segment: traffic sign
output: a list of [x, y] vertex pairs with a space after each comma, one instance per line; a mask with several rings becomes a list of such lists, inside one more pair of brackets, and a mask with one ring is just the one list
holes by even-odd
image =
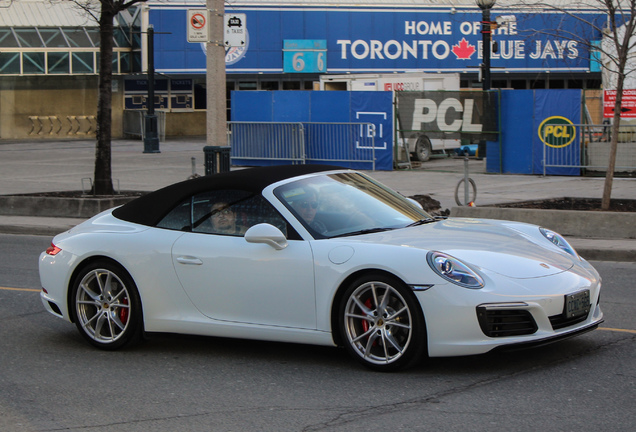
[[187, 34], [188, 42], [195, 43], [208, 42], [208, 18], [206, 9], [189, 9], [187, 15], [188, 20], [187, 25]]
[[[623, 90], [622, 104], [620, 118], [636, 118], [636, 90], [629, 89], [627, 90]], [[603, 103], [604, 109], [604, 118], [612, 118], [614, 114], [616, 98], [616, 90], [604, 90], [604, 99]]]
[[227, 47], [242, 47], [246, 46], [246, 37], [247, 33], [246, 24], [246, 14], [224, 14], [224, 45]]

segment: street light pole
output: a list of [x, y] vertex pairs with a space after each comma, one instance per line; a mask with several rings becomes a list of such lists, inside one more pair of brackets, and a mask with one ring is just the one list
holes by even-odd
[[148, 89], [147, 112], [144, 118], [144, 153], [160, 153], [159, 147], [158, 126], [158, 120], [154, 106], [155, 102], [154, 79], [155, 72], [154, 63], [154, 29], [152, 25], [150, 25], [147, 30], [148, 52], [148, 68], [147, 72], [148, 76]]
[[[482, 68], [482, 87], [483, 91], [489, 91], [491, 88], [490, 61], [491, 49], [491, 27], [490, 10], [495, 4], [496, 0], [476, 0], [477, 5], [482, 11], [482, 20], [481, 24], [482, 32], [482, 55], [483, 59]], [[478, 148], [478, 158], [481, 159], [485, 158], [487, 153], [487, 147], [486, 140], [482, 139], [479, 143]], [[490, 115], [490, 107], [488, 101], [488, 95], [484, 93], [484, 108], [483, 106], [484, 116]]]
[[482, 50], [483, 54], [482, 73], [482, 87], [484, 91], [491, 90], [490, 58], [491, 56], [491, 25], [490, 10], [495, 4], [496, 0], [476, 0], [477, 4], [482, 11], [482, 20], [481, 24], [482, 32]]

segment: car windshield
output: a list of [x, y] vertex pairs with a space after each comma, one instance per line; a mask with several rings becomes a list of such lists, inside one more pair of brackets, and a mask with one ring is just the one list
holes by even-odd
[[297, 218], [315, 238], [329, 238], [362, 234], [402, 228], [435, 220], [430, 215], [404, 197], [360, 173], [351, 172], [314, 176], [286, 184], [275, 189], [274, 194]]

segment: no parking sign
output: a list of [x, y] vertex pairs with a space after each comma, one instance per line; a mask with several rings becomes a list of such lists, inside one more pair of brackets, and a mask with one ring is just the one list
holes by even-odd
[[195, 43], [208, 42], [208, 26], [207, 9], [189, 9], [187, 16], [187, 34], [188, 42]]

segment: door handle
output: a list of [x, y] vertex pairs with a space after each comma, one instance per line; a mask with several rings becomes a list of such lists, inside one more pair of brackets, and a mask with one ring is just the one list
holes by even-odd
[[181, 256], [176, 258], [177, 262], [187, 265], [202, 265], [203, 263], [201, 260], [195, 257], [189, 256]]

